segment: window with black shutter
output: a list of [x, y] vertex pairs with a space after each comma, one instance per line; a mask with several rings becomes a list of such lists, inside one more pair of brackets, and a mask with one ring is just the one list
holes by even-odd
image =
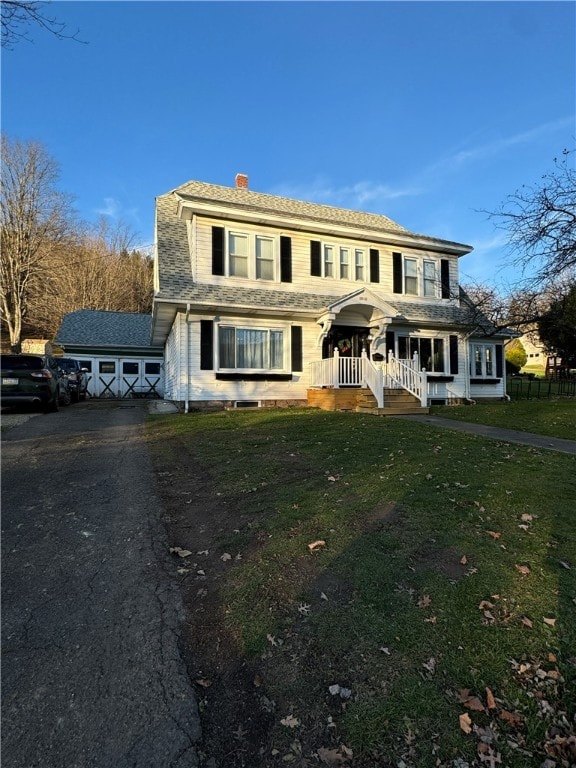
[[286, 236], [281, 236], [280, 241], [280, 278], [281, 282], [292, 282], [292, 241], [290, 237]]
[[321, 276], [321, 242], [313, 240], [310, 243], [310, 272], [311, 276]]
[[501, 344], [497, 344], [495, 348], [496, 368], [496, 378], [502, 378], [503, 374], [503, 348]]
[[291, 367], [293, 372], [301, 372], [303, 368], [302, 331], [302, 326], [291, 326]]
[[449, 340], [450, 373], [454, 375], [458, 373], [458, 337], [455, 335], [450, 335]]
[[212, 229], [212, 275], [225, 275], [224, 254], [224, 239], [225, 231], [223, 227], [213, 226]]
[[379, 270], [379, 250], [375, 249], [370, 249], [370, 282], [374, 283], [378, 283], [380, 281]]
[[395, 252], [392, 254], [393, 258], [393, 292], [401, 294], [403, 292], [403, 288], [402, 283], [403, 283], [402, 270], [402, 254]]
[[214, 342], [213, 335], [213, 321], [207, 320], [200, 320], [200, 327], [201, 332], [200, 337], [200, 370], [213, 370], [213, 346]]
[[441, 259], [441, 297], [444, 299], [450, 298], [450, 280], [449, 259]]

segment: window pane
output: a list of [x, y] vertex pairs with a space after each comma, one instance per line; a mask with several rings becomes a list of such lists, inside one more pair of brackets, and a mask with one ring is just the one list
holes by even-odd
[[267, 357], [266, 353], [267, 331], [255, 330], [237, 329], [237, 367], [242, 368], [263, 369], [267, 367]]
[[324, 277], [334, 277], [334, 250], [332, 246], [326, 245], [324, 247]]
[[132, 375], [138, 375], [139, 371], [139, 364], [136, 362], [124, 362], [123, 365], [123, 371], [122, 369], [123, 374]]
[[230, 233], [229, 238], [229, 265], [230, 275], [248, 277], [248, 239], [246, 235], [242, 235]]
[[219, 354], [220, 366], [224, 368], [235, 368], [235, 329], [228, 327], [220, 327], [219, 332]]
[[270, 369], [283, 369], [284, 365], [283, 360], [283, 331], [270, 331]]
[[419, 340], [420, 344], [419, 359], [419, 368], [426, 368], [426, 371], [433, 370], [432, 357], [432, 340], [429, 338], [423, 338]]
[[428, 261], [424, 261], [423, 266], [423, 272], [424, 282], [423, 287], [425, 296], [435, 296], [436, 290], [436, 267], [435, 262]]
[[99, 373], [104, 374], [115, 374], [116, 371], [115, 362], [111, 361], [101, 361], [99, 364]]
[[349, 279], [349, 272], [350, 254], [348, 248], [340, 248], [340, 279]]
[[485, 355], [486, 367], [485, 376], [493, 376], [493, 350], [491, 346], [485, 346]]
[[399, 359], [408, 359], [409, 355], [408, 341], [408, 337], [400, 336], [398, 339], [398, 353]]
[[274, 280], [274, 257], [273, 240], [268, 238], [256, 237], [256, 275], [257, 279]]
[[433, 370], [436, 372], [444, 372], [444, 339], [434, 339]]
[[482, 376], [482, 347], [478, 345], [475, 345], [474, 350], [474, 367], [476, 376]]
[[156, 363], [146, 362], [145, 365], [145, 373], [151, 375], [156, 375], [160, 374], [160, 363]]
[[365, 278], [364, 251], [359, 250], [355, 250], [355, 279], [363, 281]]
[[404, 263], [405, 271], [405, 294], [416, 295], [418, 294], [417, 285], [417, 268], [416, 261], [412, 259], [405, 259]]

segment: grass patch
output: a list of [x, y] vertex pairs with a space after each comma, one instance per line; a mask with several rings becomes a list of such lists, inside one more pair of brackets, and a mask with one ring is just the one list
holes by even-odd
[[567, 398], [552, 400], [516, 400], [509, 402], [487, 403], [479, 403], [473, 406], [433, 406], [430, 412], [438, 416], [473, 423], [513, 429], [567, 439], [576, 439], [576, 400]]
[[[183, 448], [210, 480], [212, 498], [234, 510], [227, 527], [215, 532], [217, 547], [233, 555], [218, 581], [222, 625], [241, 664], [258, 670], [257, 690], [248, 682], [245, 696], [254, 696], [266, 724], [251, 752], [246, 742], [227, 750], [226, 765], [314, 765], [323, 757], [358, 766], [452, 766], [458, 758], [479, 766], [481, 757], [498, 756], [510, 768], [539, 765], [547, 755], [561, 761], [575, 712], [576, 649], [576, 547], [571, 500], [576, 496], [574, 458], [399, 420], [307, 409], [261, 411], [153, 417], [148, 421], [152, 455], [184, 473]], [[515, 414], [514, 427], [534, 431], [535, 412], [521, 405], [493, 406]], [[492, 418], [491, 406], [476, 406], [462, 411]], [[458, 717], [470, 716], [474, 730], [465, 734]], [[217, 694], [207, 691], [206, 708], [218, 706]], [[195, 505], [187, 508], [192, 528]], [[487, 688], [496, 699], [490, 709]]]

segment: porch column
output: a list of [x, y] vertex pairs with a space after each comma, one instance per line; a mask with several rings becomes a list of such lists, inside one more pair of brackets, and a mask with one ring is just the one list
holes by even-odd
[[331, 370], [332, 386], [335, 388], [339, 388], [339, 351], [337, 347], [335, 347], [333, 355], [333, 360]]

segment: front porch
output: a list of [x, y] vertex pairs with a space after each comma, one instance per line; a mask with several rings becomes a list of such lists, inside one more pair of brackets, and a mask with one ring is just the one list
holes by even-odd
[[310, 363], [310, 384], [307, 394], [308, 405], [326, 410], [339, 410], [375, 413], [385, 415], [416, 414], [428, 413], [426, 370], [419, 368], [417, 355], [411, 360], [396, 359], [390, 352], [387, 360], [379, 363], [372, 362], [364, 351], [360, 357], [341, 357], [336, 349], [332, 357]]

